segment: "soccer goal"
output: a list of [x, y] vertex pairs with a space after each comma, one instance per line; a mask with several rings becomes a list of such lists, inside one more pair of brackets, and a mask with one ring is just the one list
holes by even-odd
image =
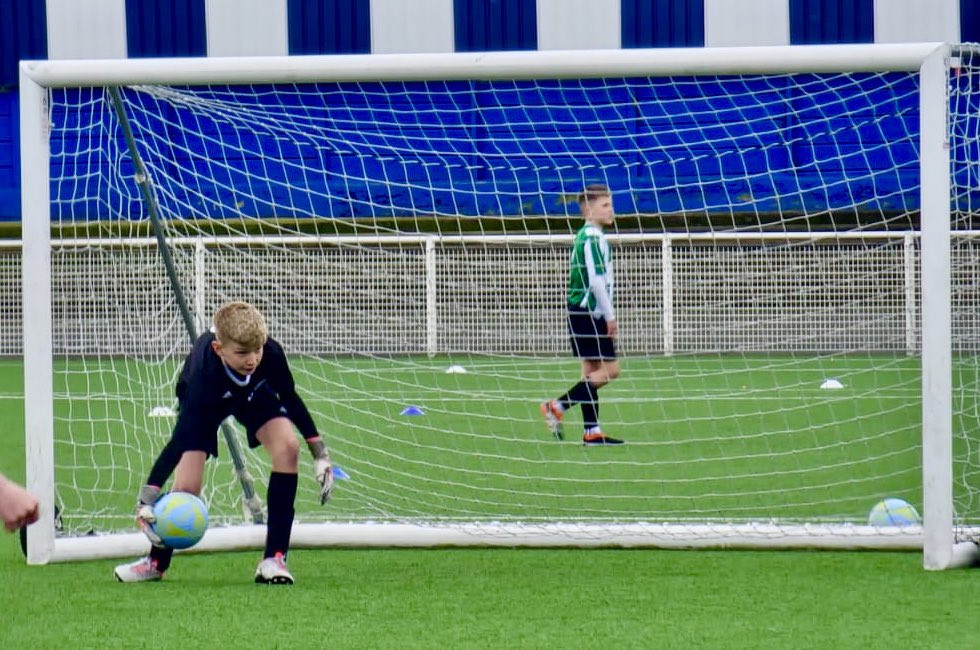
[[[309, 459], [302, 458], [294, 547], [431, 545], [923, 549], [925, 568], [940, 569], [972, 563], [980, 517], [980, 228], [980, 52], [969, 45], [909, 44], [561, 52], [22, 62], [20, 79], [23, 210], [23, 339], [28, 486], [43, 499], [43, 521], [27, 530], [29, 563], [134, 555], [149, 547], [131, 521], [135, 496], [173, 424], [174, 381], [191, 339], [225, 300], [244, 299], [258, 305], [289, 354], [298, 384], [344, 475], [327, 507], [318, 506]], [[579, 365], [569, 354], [563, 310], [570, 242], [581, 221], [574, 197], [589, 182], [610, 186], [619, 218], [611, 230], [623, 374], [600, 392], [603, 429], [628, 443], [616, 448], [581, 447], [578, 411], [568, 413], [565, 442], [552, 439], [537, 407], [578, 381]], [[268, 466], [231, 421], [225, 424], [220, 458], [209, 463], [205, 491], [213, 525], [197, 551], [259, 546]], [[906, 500], [924, 515], [921, 526], [869, 526], [870, 508], [889, 496]]]

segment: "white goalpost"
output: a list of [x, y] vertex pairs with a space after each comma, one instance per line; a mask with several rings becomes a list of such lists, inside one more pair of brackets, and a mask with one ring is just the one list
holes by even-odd
[[[28, 528], [27, 561], [32, 564], [141, 554], [149, 545], [131, 523], [135, 496], [173, 424], [174, 382], [190, 341], [220, 304], [236, 298], [256, 303], [286, 349], [300, 390], [344, 475], [330, 504], [319, 507], [308, 461], [302, 458], [293, 546], [560, 546], [921, 549], [927, 570], [975, 563], [980, 532], [980, 318], [980, 189], [980, 50], [970, 45], [918, 44], [497, 53], [21, 62], [20, 73], [23, 239], [19, 273], [0, 271], [0, 285], [22, 282], [27, 484], [42, 501], [42, 521]], [[617, 449], [582, 448], [574, 432], [581, 418], [571, 411], [562, 443], [546, 432], [536, 405], [564, 392], [579, 378], [563, 328], [569, 246], [580, 221], [574, 196], [590, 182], [610, 185], [619, 217], [611, 232], [623, 375], [600, 392], [602, 427], [628, 443]], [[213, 523], [196, 551], [259, 547], [268, 464], [228, 421], [219, 458], [208, 463], [205, 492]], [[869, 526], [870, 507], [887, 496], [905, 499], [922, 512], [921, 526]], [[0, 247], [0, 262], [21, 252]]]

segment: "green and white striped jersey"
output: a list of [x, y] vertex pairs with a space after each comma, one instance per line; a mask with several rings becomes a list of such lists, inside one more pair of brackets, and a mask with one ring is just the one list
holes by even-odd
[[601, 228], [586, 222], [576, 234], [571, 253], [570, 275], [568, 285], [568, 302], [573, 305], [586, 308], [596, 317], [602, 316], [611, 321], [615, 316], [612, 305], [613, 293], [613, 271], [610, 246]]

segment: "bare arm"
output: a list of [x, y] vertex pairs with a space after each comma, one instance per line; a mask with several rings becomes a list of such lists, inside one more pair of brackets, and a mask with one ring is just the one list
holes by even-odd
[[35, 496], [19, 485], [0, 474], [0, 517], [3, 521], [5, 529], [11, 532], [37, 521], [39, 514], [39, 503]]

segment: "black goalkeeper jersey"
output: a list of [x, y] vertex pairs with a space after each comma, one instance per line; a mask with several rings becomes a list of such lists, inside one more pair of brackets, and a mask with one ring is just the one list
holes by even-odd
[[238, 375], [226, 367], [211, 345], [216, 338], [213, 332], [207, 332], [199, 337], [185, 360], [176, 388], [176, 395], [179, 401], [178, 419], [173, 432], [174, 439], [189, 440], [215, 435], [222, 421], [233, 414], [241, 421], [251, 406], [252, 398], [257, 391], [272, 391], [278, 398], [287, 416], [306, 439], [317, 437], [318, 431], [304, 402], [296, 392], [294, 380], [281, 344], [269, 337], [264, 345], [262, 359], [255, 371], [248, 378]]

